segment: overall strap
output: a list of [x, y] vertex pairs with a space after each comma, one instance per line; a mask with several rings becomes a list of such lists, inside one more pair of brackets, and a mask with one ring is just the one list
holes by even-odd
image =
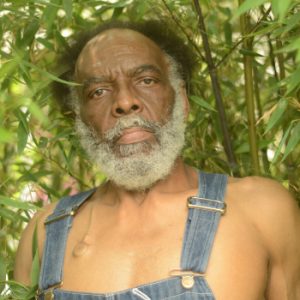
[[224, 199], [227, 182], [227, 175], [217, 174], [210, 174], [201, 172], [199, 175], [199, 194], [188, 199], [189, 212], [185, 238], [181, 261], [181, 269], [191, 271], [200, 274], [204, 274], [206, 270], [215, 235], [221, 215], [225, 214], [226, 206]]
[[71, 228], [73, 217], [79, 208], [91, 195], [96, 190], [94, 189], [77, 194], [73, 196], [69, 196], [61, 199], [58, 203], [53, 213], [47, 217], [45, 222], [46, 230], [46, 237], [43, 254], [41, 270], [39, 282], [39, 291], [42, 295], [46, 291], [61, 286], [64, 259], [66, 243], [69, 230]]

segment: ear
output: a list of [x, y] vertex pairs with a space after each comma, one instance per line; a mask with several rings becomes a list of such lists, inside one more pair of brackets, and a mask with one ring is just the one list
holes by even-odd
[[184, 101], [184, 107], [185, 119], [187, 119], [190, 111], [190, 105], [189, 100], [187, 94], [186, 88], [185, 86], [185, 82], [182, 82], [180, 90], [182, 100]]

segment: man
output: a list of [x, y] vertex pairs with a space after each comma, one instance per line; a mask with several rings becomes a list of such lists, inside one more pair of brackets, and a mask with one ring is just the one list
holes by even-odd
[[[172, 52], [167, 40], [179, 41], [170, 31], [156, 25], [139, 26], [132, 24], [116, 24], [112, 23], [100, 28], [82, 42], [72, 47], [77, 51], [70, 73], [79, 86], [72, 94], [72, 101], [66, 104], [73, 107], [76, 117], [76, 127], [83, 146], [92, 159], [107, 175], [108, 180], [96, 189], [71, 197], [64, 198], [57, 204], [52, 204], [34, 217], [23, 234], [16, 259], [15, 279], [25, 284], [30, 284], [31, 244], [35, 223], [38, 227], [39, 252], [42, 263], [40, 279], [39, 299], [81, 299], [189, 299], [254, 300], [258, 299], [293, 300], [300, 299], [300, 216], [298, 207], [285, 189], [272, 180], [254, 177], [241, 179], [231, 178], [224, 175], [204, 174], [184, 164], [180, 156], [184, 141], [185, 122], [189, 109], [184, 80], [189, 79], [181, 49], [186, 52], [187, 66], [192, 62], [185, 46], [181, 44]], [[151, 29], [160, 28], [159, 39], [151, 33]]]

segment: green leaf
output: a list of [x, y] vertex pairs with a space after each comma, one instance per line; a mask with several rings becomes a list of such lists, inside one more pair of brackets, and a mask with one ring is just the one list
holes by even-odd
[[240, 5], [233, 15], [232, 20], [233, 21], [239, 17], [239, 16], [248, 11], [251, 9], [255, 8], [261, 5], [266, 2], [268, 1], [266, 0], [246, 0]]
[[45, 39], [41, 38], [37, 38], [36, 41], [43, 45], [44, 47], [52, 51], [55, 51], [55, 49], [52, 43]]
[[292, 131], [285, 150], [284, 155], [281, 161], [281, 162], [285, 160], [290, 153], [297, 147], [300, 141], [300, 122], [298, 123], [297, 123], [295, 127], [294, 127]]
[[1, 79], [9, 76], [14, 72], [16, 71], [19, 66], [20, 61], [19, 57], [15, 57], [14, 59], [4, 62], [2, 62], [0, 70], [0, 77]]
[[33, 69], [37, 71], [42, 75], [44, 76], [51, 81], [55, 81], [66, 84], [70, 86], [81, 86], [78, 83], [69, 81], [63, 80], [56, 76], [33, 64], [27, 61], [23, 61], [24, 65], [28, 66]]
[[281, 152], [281, 150], [284, 144], [285, 144], [290, 132], [292, 128], [293, 123], [291, 123], [285, 132], [277, 148], [276, 149], [273, 160], [272, 159], [272, 164], [275, 164], [277, 161]]
[[17, 46], [22, 47], [23, 47], [27, 45], [30, 45], [34, 39], [35, 35], [39, 28], [39, 24], [38, 20], [33, 20], [31, 23], [27, 24], [27, 25], [24, 29], [23, 37], [21, 41], [20, 45]]
[[69, 21], [72, 19], [73, 5], [73, 0], [63, 0], [62, 4], [63, 4], [64, 11], [66, 12], [66, 16]]
[[13, 222], [20, 221], [28, 222], [28, 219], [21, 215], [12, 211], [11, 209], [8, 209], [4, 207], [1, 207], [0, 212], [0, 216]]
[[11, 297], [8, 299], [19, 300], [30, 300], [34, 299], [34, 298], [32, 294], [32, 288], [31, 288], [20, 283], [12, 280], [8, 280], [10, 281], [6, 281], [6, 283], [10, 288], [11, 293]]
[[5, 286], [4, 282], [6, 279], [7, 262], [6, 261], [4, 257], [5, 256], [0, 255], [0, 296]]
[[50, 123], [49, 122], [48, 116], [46, 116], [44, 112], [41, 109], [35, 102], [31, 102], [29, 106], [28, 107], [29, 110], [35, 118], [39, 120], [42, 124], [46, 125]]
[[48, 32], [52, 31], [52, 28], [55, 26], [52, 26], [55, 20], [59, 6], [59, 0], [51, 0], [50, 2], [44, 10], [44, 12], [42, 18], [43, 22], [45, 22], [46, 28]]
[[296, 50], [300, 50], [300, 38], [296, 38], [296, 39], [290, 41], [290, 43], [286, 46], [279, 49], [274, 52], [276, 53], [282, 53], [291, 52]]
[[254, 51], [250, 51], [252, 50], [242, 48], [242, 49], [239, 50], [240, 53], [247, 56], [258, 57], [262, 57], [264, 56]]
[[122, 14], [124, 7], [118, 7], [114, 8], [112, 16], [112, 19], [116, 19], [117, 18]]
[[24, 127], [23, 123], [20, 122], [18, 127], [17, 132], [18, 139], [17, 144], [18, 154], [21, 154], [24, 150], [27, 144], [28, 138], [28, 133], [26, 129]]
[[284, 18], [289, 8], [292, 1], [293, 0], [272, 0], [272, 10], [275, 15], [279, 17], [279, 21], [282, 21]]
[[30, 273], [31, 280], [31, 284], [32, 286], [36, 286], [38, 285], [40, 269], [39, 264], [39, 258], [38, 243], [37, 228], [37, 224], [35, 227], [32, 243], [32, 247], [33, 259], [31, 269], [31, 275]]
[[25, 113], [19, 108], [14, 111], [15, 115], [18, 119], [19, 121], [23, 126], [26, 131], [29, 132], [28, 121], [27, 122], [28, 113]]
[[298, 67], [292, 74], [283, 81], [283, 84], [285, 81], [287, 85], [287, 89], [286, 94], [288, 94], [295, 90], [298, 90], [300, 87], [300, 67]]
[[191, 95], [189, 98], [195, 103], [199, 105], [201, 107], [207, 110], [211, 111], [216, 112], [215, 108], [212, 107], [209, 103], [198, 96], [194, 95]]
[[226, 43], [230, 46], [232, 45], [232, 26], [227, 20], [224, 24], [224, 34]]
[[274, 112], [272, 113], [270, 118], [267, 124], [267, 126], [265, 132], [266, 133], [272, 129], [279, 121], [286, 110], [286, 109], [288, 105], [288, 101], [284, 98], [282, 98], [278, 103], [276, 108]]
[[46, 148], [48, 143], [48, 138], [44, 137], [42, 137], [39, 139], [38, 146], [40, 148]]
[[0, 195], [0, 204], [7, 206], [16, 208], [25, 210], [32, 209], [37, 209], [37, 206], [36, 206], [31, 203], [27, 202], [23, 202], [6, 197], [7, 196]]
[[14, 139], [14, 134], [11, 132], [1, 127], [0, 128], [0, 143], [9, 143], [13, 141]]

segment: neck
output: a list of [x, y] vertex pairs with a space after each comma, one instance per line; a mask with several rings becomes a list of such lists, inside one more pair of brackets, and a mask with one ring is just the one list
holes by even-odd
[[111, 205], [119, 205], [124, 204], [130, 202], [133, 204], [140, 206], [147, 201], [148, 203], [152, 199], [158, 199], [164, 195], [171, 194], [181, 193], [189, 190], [197, 188], [198, 182], [197, 172], [192, 168], [184, 164], [181, 158], [178, 158], [175, 163], [174, 167], [169, 175], [164, 179], [156, 183], [151, 187], [144, 191], [129, 191], [118, 185], [110, 181], [105, 184], [105, 189], [100, 188], [102, 196], [101, 198], [105, 198], [105, 203]]

